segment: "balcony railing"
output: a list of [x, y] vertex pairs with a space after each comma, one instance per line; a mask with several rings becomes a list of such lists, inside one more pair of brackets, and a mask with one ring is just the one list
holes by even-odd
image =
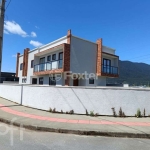
[[108, 74], [118, 75], [118, 67], [110, 66], [102, 65], [102, 72]]
[[34, 68], [34, 72], [48, 71], [51, 70], [57, 69], [61, 69], [63, 66], [63, 60], [58, 60], [56, 61], [48, 62], [40, 64], [35, 65]]

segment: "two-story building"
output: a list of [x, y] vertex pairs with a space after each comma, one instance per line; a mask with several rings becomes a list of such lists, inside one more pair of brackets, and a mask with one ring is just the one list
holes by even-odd
[[67, 85], [68, 86], [106, 86], [106, 78], [115, 78], [119, 76], [119, 71], [118, 67], [119, 57], [115, 54], [115, 50], [111, 48], [102, 45], [102, 39], [97, 40], [95, 43], [75, 36], [71, 34], [71, 30], [69, 30], [67, 35], [61, 38], [46, 45], [37, 48], [32, 50], [26, 48], [23, 55], [20, 55], [20, 53], [17, 53], [17, 57], [16, 74], [19, 78], [19, 84], [38, 84], [63, 86]]

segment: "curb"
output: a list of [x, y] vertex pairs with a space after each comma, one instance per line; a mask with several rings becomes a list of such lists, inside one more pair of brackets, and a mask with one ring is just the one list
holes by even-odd
[[[35, 131], [51, 132], [59, 133], [74, 134], [79, 135], [94, 136], [99, 136], [114, 137], [135, 138], [141, 138], [150, 139], [150, 134], [130, 133], [114, 132], [106, 132], [96, 131], [92, 131], [76, 130], [62, 129], [58, 129], [52, 128], [42, 127], [31, 125], [25, 125], [20, 123], [14, 122], [13, 125], [17, 127], [23, 126], [26, 130], [27, 129]], [[10, 125], [11, 123], [11, 121], [3, 118], [0, 118], [0, 122], [6, 123], [6, 124]]]

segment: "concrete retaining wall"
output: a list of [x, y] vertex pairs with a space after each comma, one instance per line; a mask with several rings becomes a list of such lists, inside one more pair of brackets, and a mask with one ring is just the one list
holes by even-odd
[[[52, 87], [46, 86], [48, 87], [40, 86], [23, 86], [23, 94], [22, 98], [23, 105], [44, 110], [48, 110], [51, 108], [56, 108], [57, 112], [63, 110], [64, 112], [72, 110], [76, 113], [81, 114], [85, 114], [87, 108], [88, 112], [93, 111], [100, 114], [101, 115], [112, 115], [112, 107], [115, 107], [117, 114], [119, 111], [120, 107], [122, 107], [122, 109], [128, 117], [129, 116], [134, 116], [136, 113], [138, 108], [140, 108], [143, 113], [144, 107], [146, 111], [146, 115], [150, 115], [150, 90], [144, 89], [118, 88], [113, 88], [109, 87], [105, 88], [86, 88], [76, 87], [78, 88], [72, 87]], [[9, 100], [20, 103], [21, 101], [21, 86], [7, 85], [0, 85], [0, 96]]]

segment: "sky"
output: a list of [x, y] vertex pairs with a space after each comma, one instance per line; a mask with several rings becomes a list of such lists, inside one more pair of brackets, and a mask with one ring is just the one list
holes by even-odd
[[7, 8], [5, 14], [4, 33], [3, 50], [2, 71], [12, 72], [16, 72], [16, 53], [19, 52], [22, 54], [24, 49], [27, 48], [33, 49], [42, 45], [53, 41], [66, 35], [68, 30], [71, 29], [73, 35], [81, 37], [91, 41], [96, 42], [97, 39], [102, 38], [103, 40], [103, 45], [114, 48], [116, 51], [116, 55], [120, 56], [120, 60], [127, 60], [135, 62], [141, 62], [145, 63], [150, 64], [150, 0], [35, 0], [7, 0], [6, 5]]

